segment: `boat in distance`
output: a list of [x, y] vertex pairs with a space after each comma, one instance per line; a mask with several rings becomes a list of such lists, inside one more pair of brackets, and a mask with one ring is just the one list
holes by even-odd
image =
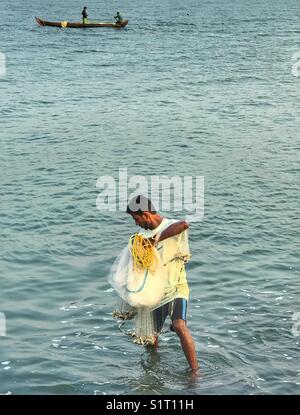
[[41, 19], [39, 17], [35, 17], [36, 22], [41, 26], [49, 26], [67, 28], [67, 27], [74, 28], [89, 28], [106, 27], [117, 28], [117, 29], [126, 27], [128, 23], [128, 20], [124, 20], [120, 23], [104, 22], [90, 22], [85, 23], [75, 22], [62, 21], [58, 22], [52, 22]]

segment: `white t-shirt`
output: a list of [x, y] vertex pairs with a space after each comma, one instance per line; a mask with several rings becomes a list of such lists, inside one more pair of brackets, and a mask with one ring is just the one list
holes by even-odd
[[[179, 234], [166, 239], [158, 243], [156, 247], [162, 259], [164, 265], [167, 269], [168, 279], [168, 283], [166, 288], [165, 295], [159, 306], [171, 301], [175, 298], [183, 298], [188, 300], [189, 296], [189, 289], [186, 277], [185, 267], [184, 264], [189, 260], [191, 256], [188, 243], [188, 231], [186, 230]], [[139, 233], [144, 237], [150, 238], [162, 232], [171, 225], [179, 221], [177, 220], [163, 218], [161, 224], [153, 230], [146, 230], [142, 229]]]

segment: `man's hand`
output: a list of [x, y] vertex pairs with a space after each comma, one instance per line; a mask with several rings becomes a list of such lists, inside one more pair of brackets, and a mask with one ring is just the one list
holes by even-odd
[[147, 238], [152, 245], [154, 246], [156, 242], [154, 237], [149, 237], [151, 238]]

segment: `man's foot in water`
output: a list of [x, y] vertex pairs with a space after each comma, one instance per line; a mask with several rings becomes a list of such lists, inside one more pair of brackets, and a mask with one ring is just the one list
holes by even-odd
[[189, 371], [190, 377], [192, 380], [196, 380], [197, 379], [201, 376], [202, 376], [202, 374], [200, 370], [200, 369], [199, 365], [198, 367], [194, 369], [190, 369]]

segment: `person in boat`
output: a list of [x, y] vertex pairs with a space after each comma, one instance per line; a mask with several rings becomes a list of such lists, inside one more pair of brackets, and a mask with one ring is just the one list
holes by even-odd
[[115, 19], [117, 24], [118, 24], [122, 23], [123, 19], [120, 13], [118, 11], [116, 15], [114, 18]]
[[88, 14], [87, 11], [87, 7], [84, 7], [82, 13], [81, 12], [82, 16], [82, 22], [83, 24], [87, 23]]
[[[163, 249], [164, 260], [168, 257], [165, 264], [168, 276], [168, 282], [165, 291], [164, 297], [160, 304], [152, 311], [152, 315], [155, 327], [155, 331], [157, 335], [154, 343], [154, 347], [158, 347], [158, 336], [161, 332], [168, 314], [172, 321], [170, 329], [175, 332], [181, 341], [181, 345], [190, 367], [195, 374], [199, 369], [196, 353], [195, 344], [188, 328], [186, 314], [189, 297], [189, 289], [184, 264], [189, 260], [190, 256], [189, 248], [180, 240], [179, 236], [189, 228], [189, 224], [184, 220], [179, 221], [167, 219], [159, 214], [156, 210], [150, 199], [142, 195], [139, 195], [132, 198], [127, 207], [127, 213], [129, 213], [136, 225], [142, 228], [141, 234], [148, 239], [159, 250]], [[173, 238], [176, 243], [168, 247], [165, 242]]]

